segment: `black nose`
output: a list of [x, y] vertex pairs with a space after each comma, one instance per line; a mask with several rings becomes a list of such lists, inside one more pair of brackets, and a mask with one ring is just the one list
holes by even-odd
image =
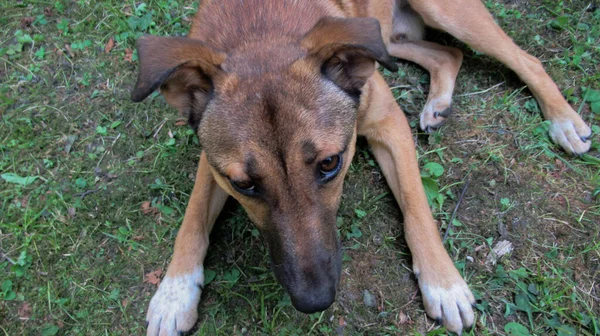
[[334, 286], [325, 286], [323, 287], [315, 288], [310, 290], [297, 293], [290, 293], [293, 305], [298, 311], [309, 314], [322, 311], [330, 307], [335, 300], [336, 291]]

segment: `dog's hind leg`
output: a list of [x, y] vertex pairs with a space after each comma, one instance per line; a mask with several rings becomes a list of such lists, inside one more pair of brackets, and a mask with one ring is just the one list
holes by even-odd
[[175, 336], [190, 330], [194, 325], [197, 319], [197, 309], [204, 283], [204, 274], [203, 263], [209, 243], [209, 234], [215, 221], [222, 209], [228, 196], [217, 184], [212, 175], [204, 151], [199, 163], [194, 186], [186, 211], [183, 222], [176, 239], [173, 257], [165, 275], [157, 291], [151, 300], [148, 310], [146, 320], [148, 325], [147, 336]]
[[502, 30], [494, 21], [491, 15], [479, 0], [408, 0], [411, 6], [424, 20], [426, 25], [448, 32], [477, 50], [495, 58], [513, 70], [527, 85], [537, 100], [546, 119], [551, 121], [550, 135], [554, 142], [562, 146], [567, 152], [577, 154], [583, 153], [589, 150], [591, 143], [589, 139], [592, 134], [591, 130], [576, 112], [569, 106], [556, 85], [545, 71], [540, 61], [519, 48]]
[[420, 126], [423, 131], [431, 132], [444, 124], [452, 111], [452, 96], [456, 78], [462, 62], [462, 52], [456, 48], [443, 46], [438, 44], [422, 40], [424, 33], [424, 24], [422, 19], [408, 4], [407, 0], [396, 0], [394, 4], [392, 33], [388, 45], [388, 53], [393, 56], [416, 63], [427, 70], [430, 74], [430, 88], [427, 101], [420, 115]]
[[431, 42], [423, 41], [404, 41], [396, 42], [392, 41], [388, 46], [388, 51], [390, 55], [416, 63], [426, 69], [430, 74], [430, 88], [427, 100], [423, 110], [420, 115], [420, 126], [422, 130], [430, 132], [438, 128], [444, 124], [452, 111], [452, 96], [456, 78], [462, 62], [462, 52], [455, 48], [442, 46]]
[[411, 252], [413, 261], [413, 269], [418, 280], [426, 310], [429, 316], [444, 324], [449, 330], [459, 333], [465, 328], [471, 327], [474, 320], [472, 305], [475, 301], [472, 294], [444, 248], [435, 222], [428, 204], [421, 180], [414, 143], [409, 125], [404, 114], [397, 104], [384, 79], [379, 73], [374, 73], [363, 90], [364, 100], [360, 110], [358, 132], [366, 137], [388, 183], [404, 215], [404, 227], [405, 237]]

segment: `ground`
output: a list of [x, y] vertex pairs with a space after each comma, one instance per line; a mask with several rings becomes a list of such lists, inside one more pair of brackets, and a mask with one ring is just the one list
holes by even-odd
[[[2, 34], [0, 46], [0, 329], [6, 335], [124, 335], [143, 334], [147, 306], [168, 263], [191, 188], [201, 149], [195, 136], [158, 94], [137, 105], [128, 100], [137, 70], [137, 55], [133, 49], [135, 38], [141, 34], [184, 35], [197, 5], [191, 0], [106, 1], [84, 0], [29, 1], [0, 0]], [[401, 105], [409, 115], [417, 143], [423, 178], [442, 236], [448, 231], [445, 245], [478, 299], [476, 325], [470, 334], [549, 335], [600, 335], [600, 155], [597, 135], [600, 131], [600, 8], [585, 1], [489, 1], [485, 3], [500, 24], [521, 47], [540, 58], [574, 108], [595, 130], [594, 146], [586, 156], [570, 157], [550, 142], [536, 102], [514, 74], [495, 61], [438, 32], [429, 32], [430, 39], [460, 47], [465, 53], [463, 68], [458, 78], [452, 120], [438, 132], [428, 136], [417, 131], [417, 115], [424, 104], [428, 88], [428, 75], [413, 64], [402, 63], [399, 73], [385, 73]], [[344, 249], [343, 275], [336, 303], [323, 313], [307, 315], [296, 312], [269, 269], [269, 260], [259, 234], [236, 203], [230, 202], [217, 222], [206, 263], [207, 284], [199, 308], [200, 321], [196, 333], [209, 335], [400, 334], [438, 335], [447, 333], [426, 317], [410, 264], [410, 254], [402, 236], [402, 217], [365, 142], [361, 140], [347, 179], [337, 222]], [[512, 242], [513, 250], [493, 264], [487, 255], [502, 241]]]

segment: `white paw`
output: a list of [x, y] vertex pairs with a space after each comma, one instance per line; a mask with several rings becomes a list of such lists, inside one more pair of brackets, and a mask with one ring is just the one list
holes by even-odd
[[591, 142], [590, 138], [592, 134], [591, 130], [577, 114], [574, 120], [565, 119], [561, 120], [553, 120], [549, 129], [549, 134], [553, 142], [561, 146], [568, 154], [582, 154], [590, 150]]
[[470, 290], [465, 282], [460, 277], [460, 281], [457, 281], [448, 288], [440, 287], [419, 282], [426, 312], [430, 317], [434, 319], [440, 324], [444, 325], [447, 329], [460, 335], [463, 329], [468, 329], [473, 326], [474, 320], [473, 305], [475, 304], [475, 300]]
[[452, 109], [451, 102], [452, 102], [451, 95], [441, 95], [434, 98], [429, 98], [423, 110], [420, 115], [420, 126], [422, 130], [429, 133], [434, 131], [446, 123], [447, 119], [452, 113]]
[[148, 324], [147, 333], [148, 336], [176, 336], [181, 333], [190, 330], [194, 325], [198, 316], [197, 309], [201, 294], [201, 286], [203, 286], [204, 280], [203, 267], [201, 266], [194, 273], [171, 277], [167, 274], [161, 283], [157, 291], [151, 300], [146, 318]]

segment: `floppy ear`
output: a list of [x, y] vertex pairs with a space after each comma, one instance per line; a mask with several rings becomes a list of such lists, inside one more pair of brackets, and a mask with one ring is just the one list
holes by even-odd
[[212, 90], [212, 78], [222, 72], [220, 66], [225, 59], [226, 55], [207, 46], [199, 41], [181, 37], [171, 37], [141, 36], [136, 43], [140, 65], [137, 82], [131, 94], [131, 99], [135, 102], [140, 102], [159, 87], [167, 102], [178, 109], [184, 116], [188, 117], [190, 124], [195, 127], [199, 123], [201, 114], [209, 101]]
[[398, 71], [397, 66], [389, 54], [382, 39], [380, 27], [378, 20], [371, 18], [350, 18], [324, 17], [302, 38], [301, 45], [322, 64], [322, 71], [324, 75], [350, 94], [359, 95], [361, 89], [375, 70], [375, 60], [390, 71]]

